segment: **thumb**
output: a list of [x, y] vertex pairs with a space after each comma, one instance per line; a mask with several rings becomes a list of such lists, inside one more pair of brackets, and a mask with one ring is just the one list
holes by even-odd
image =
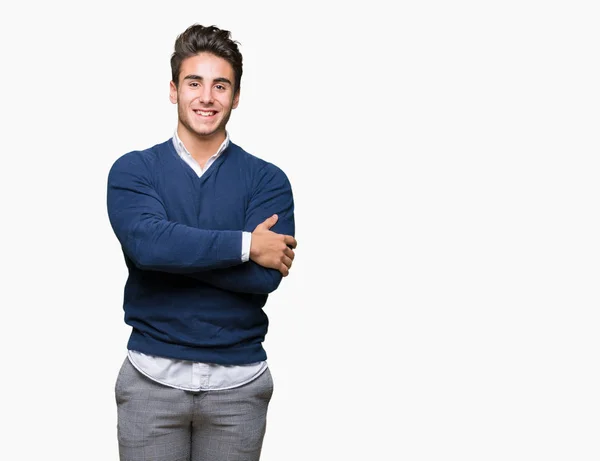
[[268, 218], [262, 223], [258, 226], [259, 228], [268, 230], [269, 229], [277, 223], [278, 218], [279, 217], [275, 214]]
[[268, 229], [269, 229], [277, 223], [278, 217], [276, 214], [274, 214], [265, 221], [267, 228]]

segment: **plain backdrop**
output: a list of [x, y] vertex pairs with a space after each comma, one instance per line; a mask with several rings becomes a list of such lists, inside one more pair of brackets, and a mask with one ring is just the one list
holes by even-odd
[[176, 125], [176, 108], [168, 102], [169, 61], [176, 36], [194, 22], [229, 29], [245, 57], [241, 99], [228, 124], [232, 140], [252, 153], [278, 165], [289, 176], [295, 196], [298, 248], [294, 268], [265, 306], [271, 323], [265, 344], [275, 383], [261, 461], [325, 460], [473, 461], [600, 460], [599, 281], [600, 272], [599, 161], [600, 84], [598, 9], [593, 1], [460, 1], [365, 2], [40, 2], [5, 4], [0, 11], [2, 160], [0, 171], [2, 206], [1, 414], [5, 429], [0, 459], [118, 460], [114, 382], [125, 353], [129, 329], [123, 322], [122, 299], [126, 273], [122, 253], [108, 221], [105, 204], [107, 171], [119, 155], [169, 139]]

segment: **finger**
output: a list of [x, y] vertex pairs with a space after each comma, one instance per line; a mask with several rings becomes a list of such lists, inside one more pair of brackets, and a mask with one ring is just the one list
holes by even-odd
[[279, 266], [279, 270], [283, 277], [285, 277], [290, 274], [289, 273], [288, 267], [284, 264], [281, 264], [280, 268]]
[[294, 259], [295, 255], [294, 251], [288, 247], [287, 246], [284, 250], [284, 255], [291, 259], [292, 260]]
[[293, 249], [295, 249], [297, 245], [297, 242], [295, 238], [291, 236], [285, 234], [284, 239], [285, 244]]
[[287, 268], [290, 269], [292, 265], [292, 259], [288, 258], [287, 256], [283, 256], [282, 259], [282, 261]]

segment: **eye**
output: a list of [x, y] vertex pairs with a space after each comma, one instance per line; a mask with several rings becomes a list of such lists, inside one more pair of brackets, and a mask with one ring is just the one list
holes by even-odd
[[227, 88], [224, 85], [218, 84], [214, 87], [217, 87], [215, 88], [221, 91], [225, 90]]
[[190, 82], [190, 86], [193, 87], [198, 87], [199, 85], [199, 83], [197, 82]]

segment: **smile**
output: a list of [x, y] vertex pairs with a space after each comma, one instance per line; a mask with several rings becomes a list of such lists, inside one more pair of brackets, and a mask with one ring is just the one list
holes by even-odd
[[198, 110], [194, 110], [195, 113], [203, 117], [211, 117], [213, 116], [218, 112], [214, 111], [208, 111]]

